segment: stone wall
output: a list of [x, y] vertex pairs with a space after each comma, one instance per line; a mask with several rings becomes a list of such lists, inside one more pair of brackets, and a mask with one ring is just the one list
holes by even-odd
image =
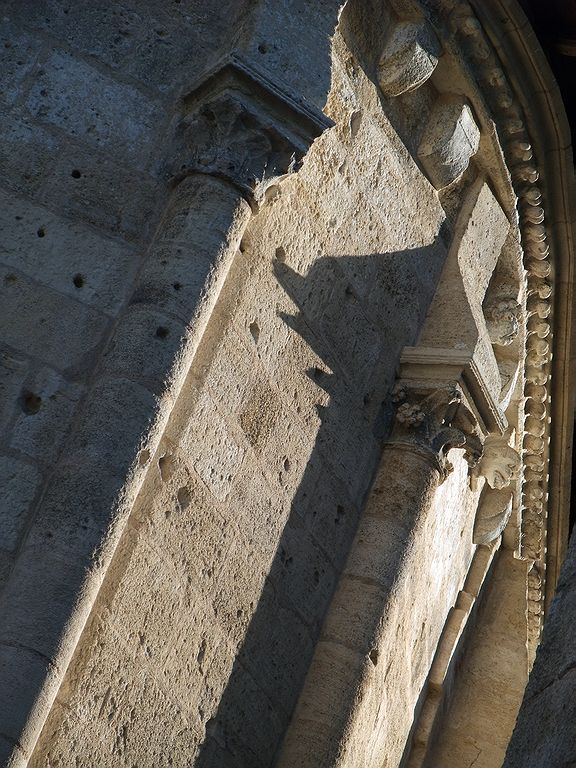
[[[440, 231], [445, 216], [435, 196], [371, 96], [351, 124], [350, 117], [370, 83], [338, 52], [328, 112], [337, 125], [314, 143], [301, 169], [268, 192], [270, 199], [248, 226], [191, 371], [176, 402], [158, 452], [146, 461], [147, 474], [131, 520], [109, 569], [97, 603], [30, 764], [68, 765], [78, 753], [77, 738], [83, 732], [82, 760], [102, 764], [163, 764], [169, 755], [176, 765], [196, 759], [198, 765], [269, 765], [279, 745], [303, 681], [380, 452], [378, 416], [395, 376], [395, 363], [403, 346], [416, 340], [446, 252]], [[148, 365], [127, 348], [121, 356], [133, 369]], [[427, 214], [412, 216], [415, 190]]]
[[95, 371], [117, 321], [127, 305], [166, 194], [166, 148], [176, 100], [183, 86], [195, 78], [210, 58], [218, 54], [243, 7], [241, 3], [186, 10], [176, 2], [162, 10], [159, 4], [119, 3], [110, 8], [96, 8], [93, 3], [54, 2], [2, 3], [1, 115], [2, 317], [2, 484], [8, 491], [2, 506], [1, 574], [4, 580], [49, 476], [53, 473], [77, 415], [95, 383]]
[[[259, 766], [400, 764], [429, 685], [429, 669], [476, 550], [475, 508], [490, 494], [475, 467], [487, 435], [521, 448], [524, 330], [517, 325], [506, 355], [489, 331], [484, 302], [504, 275], [514, 288], [505, 298], [520, 313], [525, 303], [516, 199], [488, 100], [461, 59], [443, 3], [431, 3], [439, 38], [418, 3], [353, 1], [340, 16], [340, 2], [118, 3], [112, 8], [39, 0], [34, 15], [17, 1], [5, 3], [5, 145], [1, 152], [5, 220], [2, 389], [4, 506], [0, 640], [0, 762], [14, 766]], [[520, 547], [520, 484], [509, 472], [505, 507], [493, 532], [512, 551]], [[536, 377], [547, 363], [548, 345], [529, 346]], [[535, 260], [530, 291], [540, 291], [548, 264]], [[534, 431], [546, 416], [546, 406], [531, 405]], [[531, 455], [532, 491], [540, 481], [540, 459]], [[398, 432], [403, 408], [417, 435]], [[533, 340], [550, 329], [541, 322], [530, 331]], [[412, 395], [392, 389], [399, 375]], [[467, 38], [472, 17], [457, 17]], [[541, 291], [537, 311], [550, 312]]]

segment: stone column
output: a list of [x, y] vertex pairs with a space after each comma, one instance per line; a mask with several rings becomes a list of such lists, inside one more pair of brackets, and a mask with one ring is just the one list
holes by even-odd
[[93, 382], [61, 462], [36, 511], [0, 603], [0, 764], [16, 767], [26, 765], [56, 695], [126, 524], [171, 412], [213, 312], [252, 210], [263, 201], [272, 181], [295, 168], [314, 138], [330, 123], [312, 109], [287, 101], [238, 61], [228, 61], [184, 99], [167, 165], [172, 185], [163, 217], [153, 240], [131, 298], [96, 366]]
[[[380, 467], [313, 659], [311, 667], [278, 762], [278, 768], [335, 766], [376, 764], [384, 753], [392, 766], [400, 762], [420, 689], [428, 670], [429, 658], [407, 660], [406, 654], [411, 652], [411, 615], [414, 596], [411, 584], [417, 571], [425, 567], [426, 546], [423, 534], [437, 487], [452, 471], [447, 455], [451, 447], [463, 447], [471, 464], [476, 462], [482, 449], [474, 420], [456, 387], [446, 386], [435, 391], [414, 389], [397, 391], [396, 417], [391, 437], [384, 450]], [[423, 676], [419, 682], [418, 666]]]

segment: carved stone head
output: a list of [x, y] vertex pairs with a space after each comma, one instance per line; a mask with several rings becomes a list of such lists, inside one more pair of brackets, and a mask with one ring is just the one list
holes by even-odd
[[506, 346], [512, 343], [519, 333], [521, 314], [521, 305], [513, 298], [507, 298], [500, 296], [493, 299], [484, 305], [484, 314], [489, 336], [493, 345]]
[[518, 474], [521, 464], [520, 454], [509, 445], [507, 436], [497, 435], [491, 435], [485, 440], [483, 453], [475, 471], [476, 476], [484, 476], [488, 485], [492, 488], [499, 490], [508, 486]]

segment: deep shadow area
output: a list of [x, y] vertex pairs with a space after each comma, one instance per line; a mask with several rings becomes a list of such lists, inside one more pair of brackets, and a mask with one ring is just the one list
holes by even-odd
[[194, 765], [198, 768], [268, 768], [274, 764], [321, 633], [322, 624], [349, 551], [391, 421], [390, 390], [395, 382], [401, 349], [416, 342], [443, 267], [449, 233], [444, 231], [431, 245], [395, 253], [320, 258], [304, 277], [279, 260], [273, 265], [278, 282], [300, 310], [295, 315], [282, 318], [321, 358], [323, 365], [306, 371], [306, 376], [329, 394], [329, 404], [319, 410], [320, 422], [313, 449], [292, 500], [289, 517], [281, 535], [260, 599], [236, 658], [216, 715], [209, 721], [205, 739]]
[[576, 100], [574, 96], [574, 84], [576, 80], [576, 4], [575, 0], [551, 0], [545, 3], [540, 0], [519, 0], [521, 6], [528, 18], [544, 51], [559, 86], [570, 126], [573, 144], [576, 137]]

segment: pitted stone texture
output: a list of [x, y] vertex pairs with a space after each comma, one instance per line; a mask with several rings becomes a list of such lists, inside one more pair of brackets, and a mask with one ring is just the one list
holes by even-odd
[[42, 206], [31, 204], [28, 200], [0, 191], [0, 226], [2, 230], [2, 241], [0, 245], [0, 262], [24, 273], [35, 281], [39, 280], [51, 288], [81, 303], [109, 314], [116, 314], [125, 300], [138, 265], [139, 257], [134, 248], [99, 235], [88, 227], [75, 223], [60, 215], [56, 215]]
[[[495, 563], [487, 584], [470, 634], [468, 647], [455, 680], [451, 703], [437, 725], [437, 732], [425, 765], [458, 768], [473, 765], [479, 768], [492, 768], [502, 765], [507, 744], [520, 705], [527, 676], [528, 662], [526, 646], [526, 563], [514, 558], [509, 550], [503, 549], [495, 555]], [[520, 765], [524, 768], [535, 765], [548, 768], [563, 765], [559, 760], [533, 764], [528, 756]]]
[[70, 135], [102, 149], [107, 149], [134, 160], [142, 156], [142, 148], [147, 146], [151, 150], [158, 131], [162, 125], [160, 106], [147, 98], [135, 88], [106, 76], [82, 61], [64, 52], [55, 50], [48, 58], [37, 77], [26, 102], [27, 109], [40, 121], [56, 126]]
[[24, 528], [31, 511], [31, 505], [37, 493], [41, 477], [37, 469], [32, 465], [8, 456], [0, 456], [0, 484], [2, 488], [2, 493], [0, 501], [0, 549], [12, 552], [16, 547], [24, 531]]
[[42, 47], [42, 41], [35, 38], [19, 29], [3, 17], [0, 32], [0, 100], [6, 104], [11, 105], [17, 100], [21, 92], [23, 83], [30, 73], [35, 64]]
[[87, 359], [98, 351], [109, 325], [109, 318], [101, 313], [38, 283], [24, 275], [9, 268], [0, 266], [0, 320], [3, 330], [3, 340], [13, 348], [25, 350], [30, 355], [57, 369], [78, 372], [85, 371]]
[[417, 88], [421, 85], [432, 75], [442, 51], [441, 46], [433, 30], [427, 22], [422, 21], [418, 23], [410, 22], [400, 22], [392, 31], [390, 36], [386, 42], [378, 63], [377, 72], [378, 82], [385, 96], [397, 96]]
[[85, 389], [83, 386], [68, 381], [51, 369], [42, 368], [34, 375], [27, 378], [19, 394], [20, 413], [14, 423], [10, 443], [11, 447], [36, 459], [43, 464], [50, 464], [57, 456], [66, 433], [74, 416], [78, 404]]
[[435, 104], [418, 148], [418, 157], [434, 186], [438, 189], [446, 187], [461, 176], [478, 150], [480, 142], [480, 129], [476, 123], [470, 106], [461, 97], [442, 96]]
[[[141, 445], [141, 472], [148, 476], [101, 593], [103, 610], [96, 610], [59, 695], [62, 707], [52, 711], [32, 763], [44, 767], [49, 753], [70, 764], [83, 755], [78, 735], [89, 720], [90, 744], [101, 744], [100, 765], [112, 766], [119, 756], [111, 750], [108, 702], [99, 713], [108, 686], [121, 708], [111, 718], [116, 728], [134, 707], [136, 720], [129, 726], [126, 756], [143, 754], [147, 740], [184, 765], [212, 766], [215, 759], [227, 759], [227, 766], [264, 766], [272, 763], [304, 679], [329, 604], [356, 527], [360, 507], [380, 453], [376, 422], [402, 347], [417, 336], [447, 251], [439, 233], [445, 216], [436, 195], [385, 118], [370, 80], [351, 78], [339, 64], [328, 111], [344, 128], [327, 132], [313, 144], [300, 171], [285, 177], [249, 225], [211, 318], [156, 454]], [[248, 214], [230, 184], [205, 176], [190, 176], [175, 189], [125, 318], [117, 325], [119, 342], [108, 345], [109, 376], [135, 377], [159, 364], [156, 344], [129, 345], [141, 312], [153, 311], [189, 324], [210, 299], [197, 275], [210, 272], [210, 255], [235, 250]], [[115, 525], [105, 501], [118, 480], [97, 464], [106, 492], [101, 495], [82, 467], [102, 454], [112, 473], [126, 470], [128, 457], [122, 454], [122, 391], [126, 386], [140, 415], [154, 407], [136, 384], [123, 379], [117, 390], [108, 385], [98, 396], [110, 415], [90, 411], [88, 427], [72, 444], [78, 455], [56, 476], [67, 497], [47, 496], [47, 508], [29, 542], [39, 546], [49, 531], [79, 553], [89, 552], [102, 528]], [[201, 739], [181, 739], [163, 724], [164, 704], [155, 716], [124, 696], [134, 675], [134, 698], [146, 695], [144, 689], [167, 691], [187, 724]], [[94, 500], [81, 516], [84, 534], [74, 529], [65, 509], [74, 507], [83, 486]], [[368, 100], [352, 146], [348, 132], [350, 98]], [[129, 422], [125, 444], [141, 439], [136, 423]], [[422, 203], [422, 216], [413, 216], [415, 188]], [[91, 642], [96, 636], [104, 643], [97, 652]], [[337, 171], [346, 158], [350, 171]], [[127, 675], [118, 674], [118, 656]], [[137, 728], [139, 743], [129, 740]]]

